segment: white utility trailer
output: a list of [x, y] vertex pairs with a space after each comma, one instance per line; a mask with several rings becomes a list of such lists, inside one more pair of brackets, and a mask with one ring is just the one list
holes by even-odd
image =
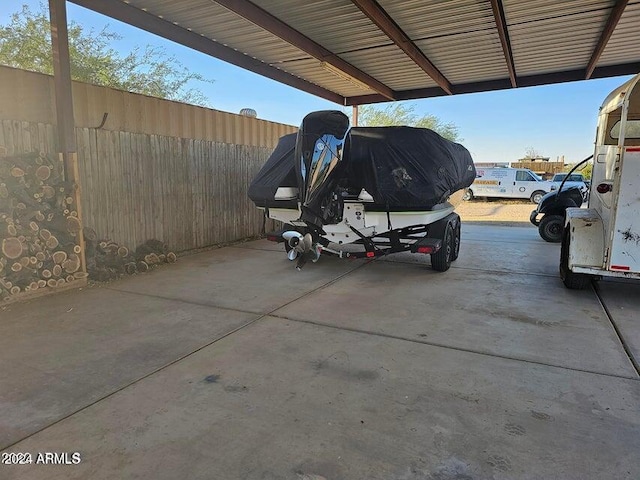
[[586, 288], [591, 280], [603, 277], [640, 278], [640, 73], [608, 95], [601, 107], [599, 114], [588, 208], [567, 208], [562, 241], [560, 267], [560, 275], [566, 287], [573, 289]]

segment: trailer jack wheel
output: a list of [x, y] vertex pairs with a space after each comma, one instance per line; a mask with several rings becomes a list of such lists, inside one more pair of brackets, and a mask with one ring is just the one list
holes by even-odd
[[455, 248], [455, 244], [454, 240], [455, 234], [454, 229], [449, 222], [445, 230], [444, 240], [441, 248], [435, 253], [431, 255], [431, 264], [434, 271], [444, 272], [450, 268]]

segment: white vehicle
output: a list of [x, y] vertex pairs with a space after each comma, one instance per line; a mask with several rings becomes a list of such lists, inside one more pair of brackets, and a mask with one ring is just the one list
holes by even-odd
[[591, 280], [603, 277], [640, 278], [640, 73], [612, 92], [601, 106], [599, 114], [588, 208], [568, 208], [563, 232], [560, 265], [560, 275], [566, 287], [573, 289], [586, 288]]
[[464, 198], [466, 200], [470, 200], [476, 197], [507, 198], [520, 198], [529, 199], [534, 203], [538, 203], [546, 193], [550, 192], [552, 184], [550, 182], [544, 181], [533, 172], [527, 169], [505, 168], [477, 168], [476, 173], [477, 177], [473, 184], [468, 188]]
[[551, 180], [552, 184], [551, 189], [553, 191], [558, 189], [563, 182], [564, 182], [563, 188], [578, 187], [582, 193], [584, 198], [587, 199], [587, 194], [589, 187], [581, 173], [572, 173], [569, 175], [566, 173], [556, 173]]

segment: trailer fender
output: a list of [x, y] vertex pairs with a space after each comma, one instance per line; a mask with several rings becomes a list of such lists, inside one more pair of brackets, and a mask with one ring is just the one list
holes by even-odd
[[595, 209], [569, 208], [566, 210], [565, 229], [569, 230], [570, 237], [568, 266], [571, 270], [574, 266], [587, 267], [604, 268], [604, 225], [601, 217]]
[[454, 230], [460, 222], [461, 220], [457, 213], [454, 212], [429, 226], [429, 234], [428, 236], [433, 238], [444, 239], [446, 227], [450, 224]]

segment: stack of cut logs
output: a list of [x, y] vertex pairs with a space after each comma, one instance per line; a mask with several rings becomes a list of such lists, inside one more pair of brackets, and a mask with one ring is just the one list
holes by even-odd
[[[121, 275], [147, 271], [160, 263], [172, 263], [176, 261], [176, 254], [170, 251], [166, 244], [158, 240], [148, 240], [132, 252], [126, 247], [108, 240], [99, 240], [94, 229], [82, 228], [76, 208], [76, 184], [64, 181], [62, 162], [43, 154], [35, 153], [15, 156], [0, 156], [0, 303], [22, 292], [27, 292], [47, 287], [59, 287], [85, 277], [100, 281], [111, 280]], [[86, 273], [81, 266], [81, 247], [77, 239], [82, 229], [85, 240]]]
[[75, 184], [64, 181], [62, 163], [43, 154], [33, 154], [0, 157], [0, 301], [7, 300], [13, 295], [46, 287], [58, 287], [86, 276], [81, 267], [80, 247], [77, 236], [81, 229], [76, 206]]
[[106, 239], [99, 240], [95, 230], [88, 228], [83, 228], [86, 250], [87, 270], [91, 279], [99, 281], [106, 281], [116, 278], [124, 274], [132, 274], [140, 272], [145, 272], [161, 263], [174, 263], [177, 258], [174, 252], [169, 251], [168, 246], [159, 240], [149, 240], [137, 247], [136, 252], [131, 252], [127, 247]]

